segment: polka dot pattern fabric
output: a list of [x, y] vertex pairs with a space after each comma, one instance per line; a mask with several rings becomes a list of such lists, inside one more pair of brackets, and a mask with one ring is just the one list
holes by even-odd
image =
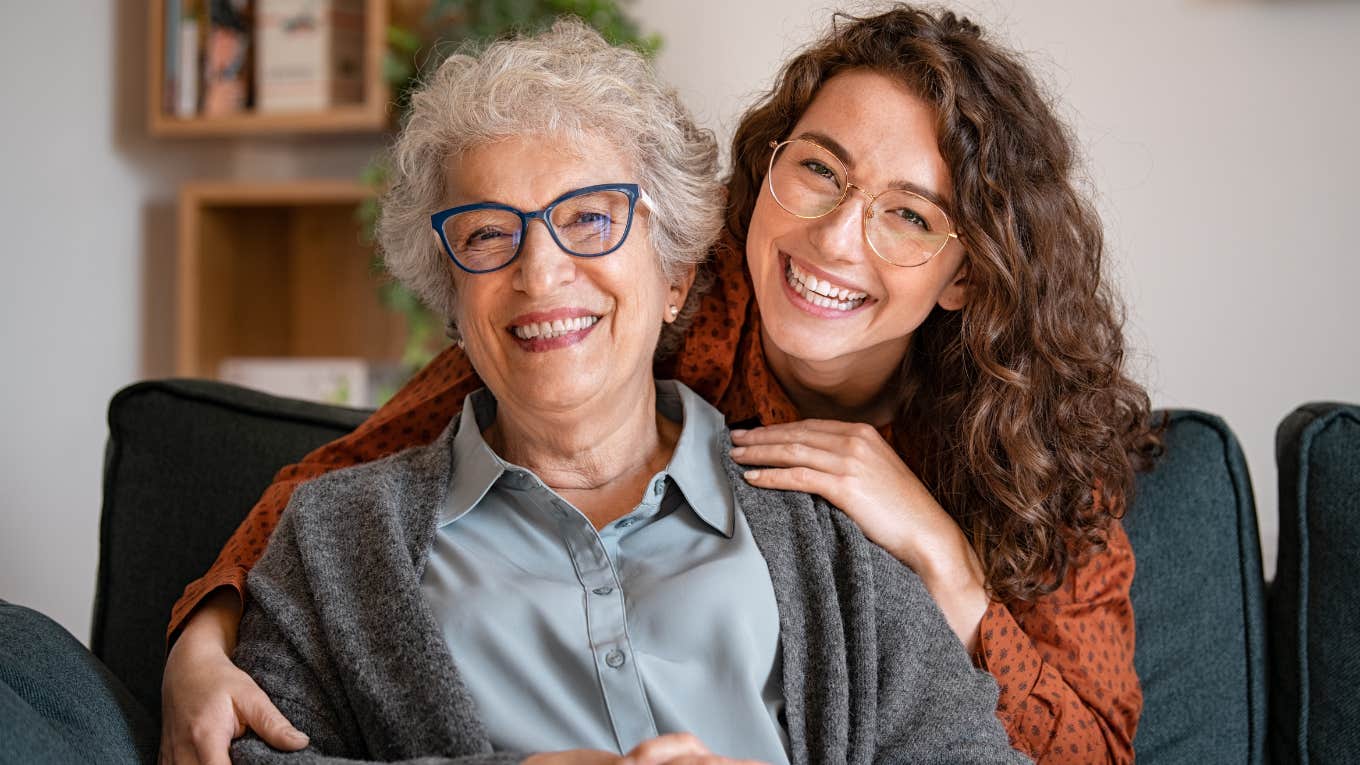
[[[1133, 666], [1134, 626], [1129, 590], [1134, 570], [1133, 552], [1119, 524], [1113, 524], [1107, 549], [1071, 572], [1061, 589], [1020, 610], [993, 602], [982, 621], [976, 663], [997, 678], [1000, 689], [997, 713], [1017, 749], [1046, 764], [1133, 761], [1132, 742], [1143, 700]], [[169, 629], [171, 636], [203, 597], [222, 586], [243, 594], [247, 571], [257, 562], [295, 487], [329, 471], [377, 459], [409, 447], [430, 443], [459, 411], [464, 397], [483, 385], [460, 350], [450, 348], [435, 358], [386, 404], [350, 435], [317, 449], [300, 462], [281, 470], [204, 577], [188, 586], [174, 608]], [[726, 238], [714, 248], [715, 287], [704, 296], [679, 353], [656, 366], [659, 377], [679, 379], [722, 410], [730, 422], [788, 423], [799, 419], [798, 412], [765, 363], [758, 315], [740, 244]]]
[[1129, 593], [1134, 571], [1134, 555], [1123, 528], [1116, 520], [1111, 526], [1106, 550], [1070, 571], [1062, 587], [1026, 608], [1013, 610], [1000, 603], [991, 603], [980, 625], [980, 645], [974, 659], [997, 679], [1000, 689], [998, 715], [1010, 735], [1013, 746], [1041, 763], [1059, 765], [1099, 762], [1133, 763], [1132, 742], [1142, 708], [1142, 694], [1134, 668], [1134, 618]]

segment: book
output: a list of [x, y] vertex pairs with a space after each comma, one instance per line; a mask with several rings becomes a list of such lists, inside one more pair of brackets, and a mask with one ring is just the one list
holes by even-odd
[[179, 68], [179, 55], [178, 48], [180, 35], [181, 7], [179, 0], [168, 0], [165, 5], [164, 34], [163, 46], [162, 97], [161, 109], [163, 114], [175, 115], [177, 99], [177, 83]]
[[221, 362], [217, 377], [223, 381], [276, 395], [338, 405], [370, 407], [374, 405], [378, 369], [365, 360], [357, 358], [317, 358], [231, 357]]
[[204, 53], [202, 113], [207, 116], [225, 116], [243, 111], [250, 106], [251, 47], [250, 43], [252, 26], [250, 0], [208, 0], [208, 23]]
[[175, 69], [175, 100], [173, 112], [177, 117], [188, 118], [196, 116], [199, 108], [200, 44], [200, 17], [202, 6], [200, 0], [168, 0], [169, 4], [178, 6], [177, 13], [173, 14], [177, 20], [177, 53]]
[[363, 46], [363, 0], [258, 0], [255, 17], [256, 57], [256, 107], [260, 112], [319, 111], [339, 105], [358, 102], [362, 99]]

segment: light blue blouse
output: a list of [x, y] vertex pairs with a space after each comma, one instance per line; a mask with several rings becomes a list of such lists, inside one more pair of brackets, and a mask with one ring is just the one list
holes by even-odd
[[445, 499], [421, 587], [497, 750], [530, 752], [588, 748], [625, 753], [643, 741], [665, 733], [692, 732], [717, 754], [783, 765], [788, 762], [780, 668], [779, 615], [769, 572], [737, 505], [718, 456], [725, 426], [722, 415], [681, 383], [657, 382], [657, 410], [683, 427], [667, 469], [655, 475], [635, 509], [598, 532], [586, 517], [527, 470], [504, 461], [488, 447], [480, 432], [494, 423], [496, 402], [486, 389], [467, 397], [453, 446], [455, 480]]

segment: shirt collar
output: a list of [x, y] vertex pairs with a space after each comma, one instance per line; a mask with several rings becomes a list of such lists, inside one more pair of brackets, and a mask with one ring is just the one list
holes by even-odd
[[464, 401], [453, 443], [453, 479], [436, 523], [440, 526], [456, 521], [477, 505], [496, 482], [506, 471], [509, 465], [492, 450], [483, 437], [482, 430], [491, 426], [495, 419], [497, 402], [487, 389], [483, 388], [468, 395]]
[[730, 482], [722, 463], [722, 445], [726, 437], [726, 426], [722, 414], [685, 385], [676, 381], [657, 381], [657, 409], [665, 416], [675, 419], [678, 414], [682, 423], [682, 430], [665, 472], [683, 494], [687, 503], [701, 519], [716, 531], [729, 538], [734, 534], [736, 505]]
[[[657, 409], [666, 417], [682, 422], [681, 434], [664, 474], [672, 480], [699, 517], [716, 531], [730, 538], [735, 530], [736, 503], [721, 457], [721, 447], [726, 431], [723, 415], [686, 386], [676, 381], [657, 381]], [[439, 527], [454, 522], [468, 513], [512, 467], [497, 455], [484, 440], [482, 431], [494, 422], [497, 403], [484, 387], [465, 398], [453, 444], [453, 480], [438, 517]]]

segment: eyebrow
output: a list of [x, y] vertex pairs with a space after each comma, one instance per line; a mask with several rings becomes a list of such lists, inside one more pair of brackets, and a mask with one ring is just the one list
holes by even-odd
[[[947, 213], [953, 221], [955, 216], [951, 205], [947, 202], [937, 193], [930, 189], [908, 180], [895, 180], [888, 183], [886, 188], [905, 190], [916, 194], [935, 204]], [[839, 158], [848, 168], [853, 166], [854, 162], [849, 151], [833, 138], [823, 133], [815, 131], [805, 131], [794, 137], [800, 139], [809, 139], [823, 146]]]

